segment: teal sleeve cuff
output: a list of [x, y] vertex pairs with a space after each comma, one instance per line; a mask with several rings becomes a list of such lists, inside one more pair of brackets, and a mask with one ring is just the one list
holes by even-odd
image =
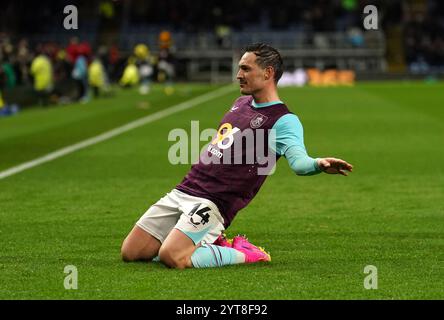
[[321, 172], [317, 164], [317, 159], [312, 158], [308, 156], [304, 149], [302, 149], [296, 146], [292, 146], [287, 149], [285, 156], [292, 170], [298, 175], [304, 176], [313, 175], [317, 174]]

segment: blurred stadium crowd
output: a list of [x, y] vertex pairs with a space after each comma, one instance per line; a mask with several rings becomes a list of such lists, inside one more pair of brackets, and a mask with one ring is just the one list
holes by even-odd
[[[37, 103], [43, 106], [54, 103], [67, 103], [76, 100], [86, 104], [92, 96], [96, 97], [110, 92], [110, 83], [116, 83], [124, 88], [138, 86], [140, 94], [148, 94], [152, 80], [165, 83], [165, 94], [173, 94], [174, 62], [172, 52], [172, 40], [170, 31], [161, 31], [158, 37], [158, 46], [156, 55], [151, 54], [148, 46], [142, 43], [135, 46], [131, 52], [122, 53], [116, 45], [110, 47], [99, 46], [95, 52], [91, 49], [91, 43], [72, 36], [66, 48], [55, 42], [38, 43], [33, 50], [26, 39], [21, 39], [15, 46], [7, 34], [0, 34], [0, 90], [7, 93], [17, 87], [24, 87], [32, 85], [34, 98]], [[7, 104], [0, 93], [0, 114], [9, 115], [18, 111], [17, 103]]]
[[[88, 1], [78, 0], [66, 1], [42, 0], [37, 2], [21, 1], [5, 1], [0, 12], [0, 89], [4, 96], [0, 100], [0, 107], [9, 104], [4, 100], [15, 87], [33, 86], [36, 99], [41, 104], [78, 99], [86, 103], [92, 96], [108, 90], [110, 83], [118, 83], [123, 86], [140, 85], [140, 94], [148, 94], [150, 81], [165, 81], [170, 84], [175, 74], [174, 48], [185, 50], [191, 47], [198, 51], [204, 48], [191, 41], [192, 35], [212, 34], [216, 40], [216, 49], [225, 50], [239, 49], [233, 39], [239, 33], [302, 34], [316, 40], [315, 34], [338, 32], [352, 34], [355, 47], [359, 47], [363, 31], [363, 8], [370, 3], [378, 8], [379, 24], [387, 40], [387, 56], [402, 62], [406, 70], [413, 73], [444, 72], [444, 2], [436, 0], [396, 0], [382, 1], [336, 0], [280, 0], [278, 6], [274, 0], [217, 0], [213, 1], [199, 0], [190, 1], [170, 0], [159, 1], [149, 0], [106, 0]], [[68, 4], [75, 5], [79, 13], [79, 32], [63, 30], [61, 21], [55, 22], [53, 17], [62, 17], [63, 7]], [[172, 92], [171, 85], [167, 91]]]

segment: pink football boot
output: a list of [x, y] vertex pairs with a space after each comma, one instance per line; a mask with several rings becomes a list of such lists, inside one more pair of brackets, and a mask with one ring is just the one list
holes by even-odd
[[262, 261], [267, 262], [271, 261], [271, 257], [269, 253], [268, 253], [262, 248], [256, 246], [249, 242], [245, 235], [239, 235], [233, 238], [232, 247], [240, 252], [244, 253], [245, 257], [245, 263], [253, 263]]

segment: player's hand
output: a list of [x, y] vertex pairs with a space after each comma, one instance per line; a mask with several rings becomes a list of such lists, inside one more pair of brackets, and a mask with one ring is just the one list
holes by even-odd
[[346, 176], [348, 175], [346, 171], [352, 172], [353, 168], [353, 166], [345, 161], [341, 159], [331, 158], [321, 158], [317, 160], [317, 163], [319, 167], [322, 171], [327, 173], [330, 174], [340, 174]]

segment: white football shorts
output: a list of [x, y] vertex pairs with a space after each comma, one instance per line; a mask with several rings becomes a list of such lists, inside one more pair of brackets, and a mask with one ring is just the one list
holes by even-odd
[[150, 234], [163, 243], [166, 238], [173, 228], [180, 230], [190, 238], [196, 245], [202, 242], [209, 243], [213, 243], [224, 230], [224, 220], [215, 204], [210, 200], [189, 195], [175, 189], [168, 193], [157, 202], [150, 207], [135, 224]]

